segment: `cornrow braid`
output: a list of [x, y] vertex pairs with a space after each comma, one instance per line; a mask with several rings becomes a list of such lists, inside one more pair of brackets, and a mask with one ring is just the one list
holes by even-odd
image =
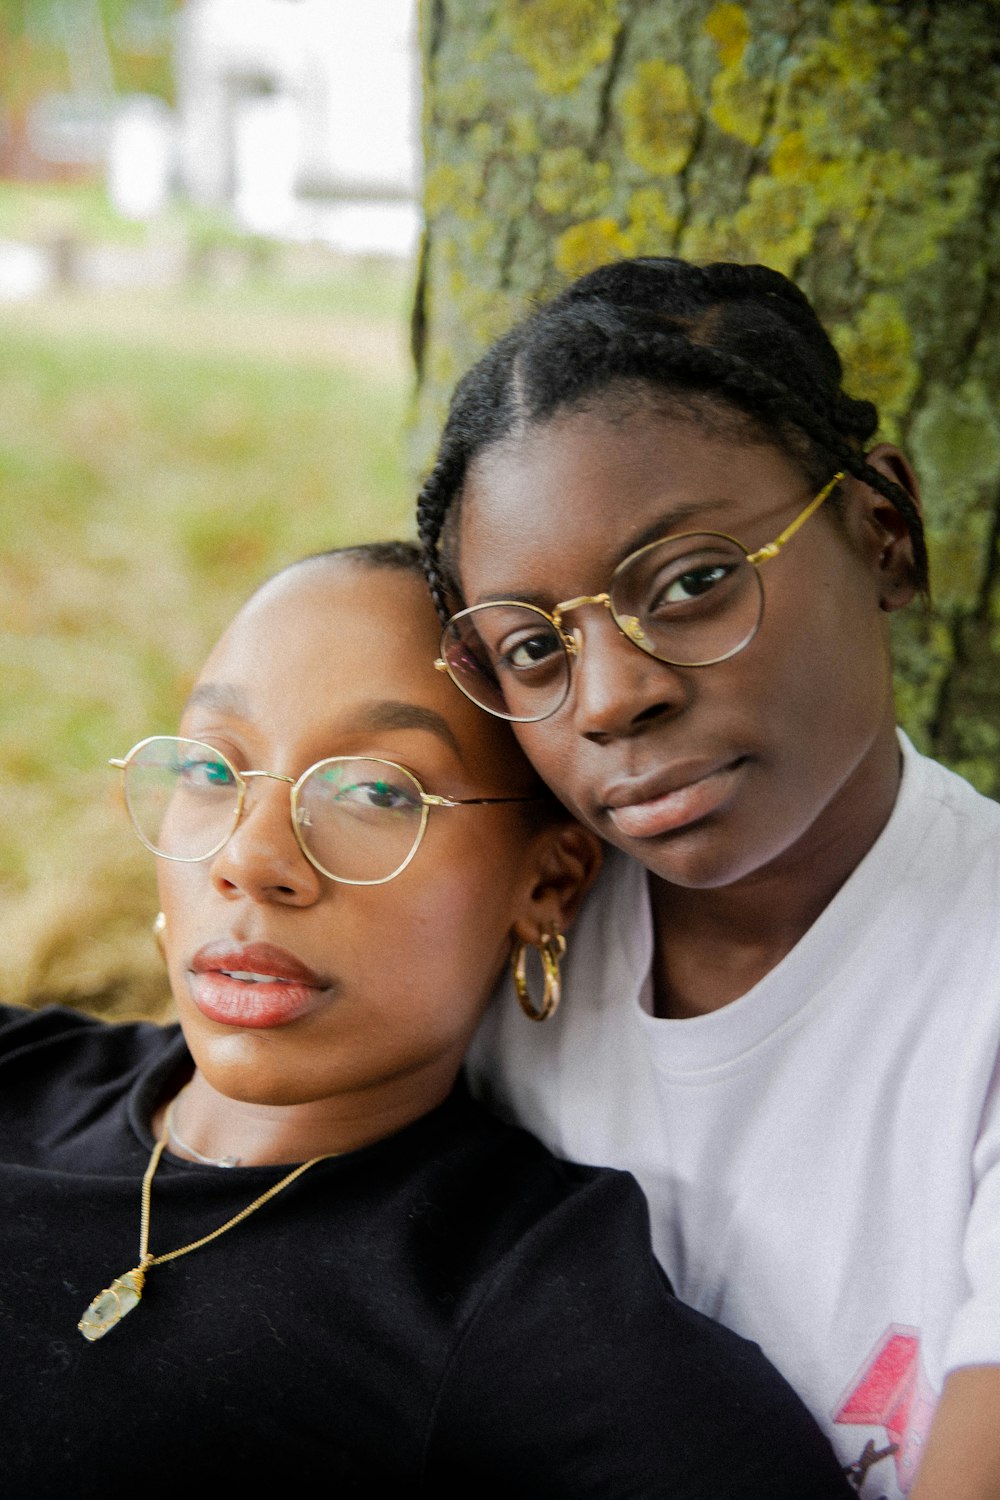
[[841, 360], [804, 293], [780, 273], [763, 266], [718, 263], [700, 267], [674, 258], [643, 257], [602, 267], [578, 280], [500, 339], [456, 387], [437, 458], [418, 501], [418, 533], [434, 602], [443, 619], [462, 600], [450, 547], [468, 467], [479, 452], [500, 439], [591, 401], [615, 387], [640, 386], [703, 406], [705, 402], [741, 415], [820, 480], [840, 468], [882, 494], [901, 514], [911, 537], [917, 585], [927, 589], [927, 556], [921, 516], [912, 496], [867, 462], [864, 450], [879, 426], [876, 406], [843, 392]]

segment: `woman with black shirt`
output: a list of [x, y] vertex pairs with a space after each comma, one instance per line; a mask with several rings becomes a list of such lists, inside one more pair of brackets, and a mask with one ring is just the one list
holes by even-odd
[[255, 594], [213, 651], [183, 712], [181, 736], [144, 740], [122, 760], [126, 800], [140, 836], [160, 857], [161, 936], [181, 1026], [105, 1025], [69, 1011], [0, 1011], [0, 1443], [6, 1496], [198, 1495], [274, 1482], [290, 1493], [432, 1495], [461, 1482], [477, 1495], [835, 1498], [850, 1492], [813, 1420], [757, 1349], [675, 1301], [649, 1247], [644, 1201], [628, 1175], [560, 1163], [527, 1134], [494, 1121], [456, 1083], [464, 1050], [505, 962], [538, 946], [545, 984], [527, 967], [527, 1012], [556, 1004], [561, 938], [600, 858], [595, 840], [551, 803], [510, 738], [432, 669], [436, 623], [411, 549], [384, 545], [306, 559]]

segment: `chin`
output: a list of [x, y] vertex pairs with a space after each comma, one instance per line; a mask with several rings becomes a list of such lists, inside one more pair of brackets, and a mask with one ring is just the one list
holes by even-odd
[[245, 1103], [274, 1104], [297, 1102], [294, 1098], [285, 1097], [295, 1089], [275, 1065], [276, 1060], [265, 1038], [252, 1031], [233, 1031], [227, 1034], [207, 1037], [185, 1027], [185, 1037], [199, 1073], [214, 1090], [225, 1097]]
[[699, 825], [659, 839], [617, 844], [623, 851], [639, 861], [657, 878], [668, 884], [691, 890], [713, 890], [726, 888], [762, 870], [783, 852], [782, 846], [753, 847], [751, 839], [734, 837], [732, 831], [723, 832], [718, 826]]

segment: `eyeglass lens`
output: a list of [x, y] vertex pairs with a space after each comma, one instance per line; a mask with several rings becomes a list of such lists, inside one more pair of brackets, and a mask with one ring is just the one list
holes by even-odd
[[409, 860], [420, 838], [427, 813], [417, 782], [404, 769], [382, 761], [347, 758], [319, 763], [299, 785], [294, 812], [301, 841], [318, 867], [333, 878], [360, 883], [377, 883], [397, 873]]
[[[754, 637], [762, 615], [763, 595], [758, 573], [739, 544], [721, 535], [704, 534], [664, 539], [630, 555], [615, 573], [609, 589], [612, 613], [623, 633], [647, 654], [679, 666], [710, 665], [737, 653]], [[444, 631], [441, 652], [452, 678], [475, 703], [497, 715], [526, 723], [545, 717], [561, 705], [569, 686], [570, 663], [564, 640], [548, 616], [534, 607], [513, 603], [479, 605], [454, 617]]]
[[[336, 757], [314, 766], [295, 788], [293, 815], [298, 838], [313, 863], [332, 878], [355, 883], [377, 883], [391, 877], [408, 862], [419, 840], [427, 812], [418, 782], [405, 770], [385, 761]], [[241, 804], [240, 783], [226, 758], [207, 744], [163, 736], [146, 742], [131, 756], [125, 769], [125, 799], [139, 837], [153, 852], [175, 860], [196, 861], [209, 858], [222, 847], [237, 825]]]

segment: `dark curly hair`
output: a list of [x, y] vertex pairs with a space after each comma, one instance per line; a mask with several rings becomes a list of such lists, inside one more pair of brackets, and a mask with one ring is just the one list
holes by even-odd
[[449, 545], [469, 464], [484, 448], [521, 428], [544, 422], [559, 411], [577, 409], [613, 390], [645, 389], [680, 404], [705, 421], [731, 417], [785, 450], [820, 484], [836, 469], [851, 474], [887, 498], [904, 519], [911, 539], [917, 585], [927, 590], [927, 556], [921, 516], [912, 496], [865, 461], [865, 449], [879, 426], [877, 408], [869, 401], [850, 398], [843, 390], [840, 358], [804, 293], [780, 273], [763, 266], [720, 263], [700, 266], [668, 257], [644, 257], [610, 264], [582, 277], [511, 330], [461, 379], [454, 393], [435, 466], [420, 493], [417, 518], [425, 569], [437, 609], [444, 619], [461, 595]]

